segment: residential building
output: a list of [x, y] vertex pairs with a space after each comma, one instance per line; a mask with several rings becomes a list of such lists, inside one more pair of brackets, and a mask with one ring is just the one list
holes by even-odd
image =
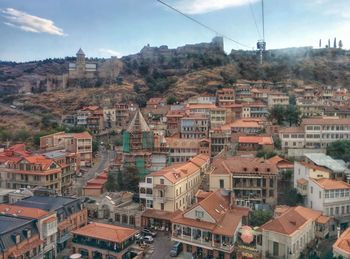
[[170, 135], [175, 134], [180, 132], [180, 121], [185, 115], [185, 111], [181, 109], [179, 110], [169, 110], [166, 116], [167, 120], [166, 122], [167, 128], [167, 133]]
[[325, 112], [323, 112], [325, 116], [335, 116], [341, 118], [350, 118], [350, 108], [347, 104], [347, 106], [325, 106], [323, 107], [324, 111]]
[[121, 104], [115, 104], [116, 120], [116, 126], [121, 129], [126, 129], [129, 124], [132, 117], [132, 115], [136, 110], [136, 108], [134, 104], [119, 103]]
[[28, 186], [33, 187], [42, 186], [54, 190], [58, 193], [62, 193], [62, 168], [52, 159], [46, 158], [45, 156], [36, 154], [24, 157], [19, 157], [15, 160], [8, 161], [8, 162], [5, 168], [0, 168], [1, 181], [0, 185], [4, 188], [11, 188], [16, 189], [28, 187]]
[[52, 259], [57, 256], [56, 245], [57, 223], [56, 211], [48, 212], [40, 209], [6, 204], [0, 204], [0, 214], [14, 217], [35, 220], [36, 229], [38, 230], [40, 240], [43, 241], [42, 247], [42, 254], [43, 258], [48, 259]]
[[190, 103], [186, 105], [185, 109], [188, 115], [196, 115], [203, 116], [207, 118], [209, 118], [210, 114], [210, 110], [217, 108], [215, 104], [199, 103], [192, 104]]
[[215, 159], [212, 164], [212, 170], [209, 175], [210, 183], [210, 190], [224, 189], [231, 191], [234, 195], [236, 204], [239, 206], [253, 207], [257, 204], [268, 204], [274, 207], [277, 203], [277, 184], [278, 170], [275, 165], [261, 158], [256, 158], [233, 156], [235, 157], [224, 157]]
[[138, 232], [137, 230], [118, 226], [94, 222], [72, 231], [73, 236], [72, 243], [72, 252], [81, 254], [85, 258], [101, 258], [118, 259], [131, 258], [135, 257], [136, 253], [133, 253], [131, 247], [135, 240], [135, 236]]
[[208, 94], [203, 95], [195, 96], [189, 98], [187, 101], [187, 103], [192, 104], [215, 104], [217, 99], [216, 96]]
[[[175, 212], [178, 210], [185, 210], [193, 203], [193, 199], [201, 183], [202, 176], [209, 170], [210, 157], [202, 154], [200, 154], [189, 160], [187, 163], [175, 164], [164, 168], [159, 171], [151, 173], [145, 178], [145, 182], [141, 182], [139, 185], [140, 191], [140, 198], [141, 202], [146, 209], [150, 209], [152, 211], [156, 210], [160, 211]], [[170, 222], [154, 219], [150, 220], [150, 217], [147, 217], [148, 212], [146, 210], [146, 214], [142, 216], [144, 219], [143, 225], [149, 225], [152, 221], [154, 226], [155, 225], [163, 226], [170, 229]]]
[[222, 150], [227, 150], [230, 148], [231, 144], [231, 128], [225, 125], [219, 128], [213, 129], [210, 130], [209, 135], [211, 146], [211, 155], [214, 156], [218, 155]]
[[186, 162], [193, 157], [199, 154], [204, 154], [210, 156], [211, 154], [211, 150], [210, 141], [207, 139], [189, 139], [173, 137], [165, 138], [164, 148], [169, 152], [169, 161], [177, 163], [182, 162]]
[[227, 106], [235, 104], [235, 92], [233, 88], [221, 88], [223, 89], [218, 89], [216, 93], [218, 106], [221, 107], [227, 107]]
[[66, 248], [72, 237], [72, 231], [87, 224], [87, 210], [84, 206], [80, 199], [76, 198], [65, 197], [59, 196], [32, 196], [18, 201], [14, 204], [17, 206], [40, 209], [44, 211], [51, 212], [56, 212], [57, 218], [58, 229], [57, 236], [57, 251], [59, 252]]
[[231, 128], [231, 133], [243, 133], [247, 135], [252, 134], [258, 134], [262, 132], [264, 130], [265, 126], [265, 122], [263, 119], [253, 118], [247, 118], [243, 119], [239, 119], [227, 125], [228, 126]]
[[103, 194], [106, 190], [105, 185], [107, 181], [109, 172], [105, 170], [105, 171], [100, 172], [95, 178], [88, 180], [83, 188], [83, 195], [85, 196], [94, 197], [98, 197]]
[[341, 119], [337, 117], [320, 117], [318, 118], [309, 118], [303, 119], [300, 128], [286, 128], [280, 130], [280, 136], [283, 149], [294, 148], [298, 149], [302, 148], [311, 149], [324, 149], [331, 143], [337, 140], [350, 139], [350, 119]]
[[333, 257], [338, 258], [350, 258], [350, 227], [347, 229], [341, 234], [333, 245]]
[[68, 152], [77, 154], [77, 158], [80, 162], [80, 166], [92, 166], [92, 136], [88, 132], [78, 133], [71, 133], [59, 132], [53, 134], [47, 135], [40, 138], [40, 150], [45, 151], [59, 150], [63, 149]]
[[298, 99], [296, 103], [296, 108], [299, 110], [301, 118], [302, 117], [308, 117], [319, 116], [323, 115], [323, 112], [325, 105], [323, 102], [316, 101], [310, 102], [312, 101], [302, 99]]
[[210, 110], [210, 127], [211, 129], [219, 127], [228, 123], [231, 122], [230, 117], [231, 119], [230, 111], [229, 109], [223, 108], [215, 108]]
[[299, 206], [297, 207], [285, 208], [282, 212], [260, 227], [262, 237], [262, 241], [260, 249], [262, 253], [262, 258], [284, 258], [297, 259], [303, 254], [307, 254], [309, 247], [314, 247], [316, 239], [322, 239], [328, 236], [329, 230], [329, 217], [322, 215], [322, 212]]
[[116, 109], [114, 108], [103, 108], [103, 114], [104, 128], [107, 129], [115, 129], [116, 125]]
[[26, 258], [39, 259], [43, 258], [43, 243], [44, 241], [40, 239], [40, 236], [36, 222], [38, 220], [34, 219], [23, 218], [6, 215], [0, 215], [0, 240], [1, 244], [0, 249], [0, 259], [13, 259]]
[[274, 149], [274, 144], [273, 140], [271, 136], [239, 136], [238, 141], [238, 145], [239, 145], [238, 149], [241, 151], [253, 151], [262, 150], [270, 152]]
[[[311, 178], [309, 182], [307, 198], [305, 202], [306, 206], [310, 208], [318, 210], [323, 212], [323, 214], [332, 217], [336, 220], [336, 224], [343, 230], [350, 226], [350, 184], [344, 182], [326, 178], [314, 179]], [[332, 225], [333, 231], [335, 231], [336, 227], [335, 225]]]
[[155, 98], [151, 98], [147, 101], [146, 106], [146, 108], [152, 108], [156, 109], [162, 107], [164, 107], [166, 104], [166, 98], [159, 98], [153, 97]]
[[224, 259], [233, 258], [234, 254], [235, 244], [238, 238], [238, 232], [240, 228], [246, 221], [250, 209], [233, 206], [231, 196], [227, 193], [219, 191], [212, 192], [201, 192], [197, 198], [197, 203], [187, 210], [174, 217], [172, 221], [172, 240], [182, 243], [185, 251], [199, 258], [217, 258]]
[[181, 138], [194, 139], [198, 138], [196, 139], [208, 138], [209, 130], [209, 118], [210, 111], [208, 111], [208, 116], [202, 115], [192, 115], [184, 117], [180, 119], [180, 134]]
[[267, 99], [268, 107], [270, 108], [277, 105], [286, 106], [290, 105], [289, 104], [289, 96], [285, 94], [270, 94]]
[[80, 171], [80, 162], [77, 154], [76, 153], [72, 153], [66, 152], [63, 150], [54, 150], [56, 151], [51, 151], [43, 153], [43, 156], [49, 159], [53, 160], [60, 166], [61, 170], [61, 194], [64, 195], [68, 195], [73, 193], [73, 184], [76, 174], [76, 173]]
[[263, 103], [255, 103], [248, 102], [240, 104], [242, 105], [241, 118], [263, 118], [268, 117], [269, 113], [267, 107], [267, 105]]

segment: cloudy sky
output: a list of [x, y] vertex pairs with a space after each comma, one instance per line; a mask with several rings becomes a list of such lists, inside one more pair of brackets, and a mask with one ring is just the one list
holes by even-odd
[[[154, 0], [4, 0], [0, 0], [0, 60], [26, 61], [57, 57], [73, 56], [81, 46], [89, 57], [108, 57], [112, 55], [121, 56], [137, 52], [148, 43], [152, 46], [168, 45], [170, 47], [177, 47], [187, 43], [208, 42], [216, 35]], [[345, 48], [350, 48], [350, 0], [265, 0], [265, 11], [266, 39], [268, 48], [280, 48], [298, 46], [311, 46], [318, 47], [319, 38], [323, 40], [322, 45], [326, 44], [329, 38], [337, 37], [343, 41]], [[232, 49], [251, 49], [255, 47], [257, 40], [261, 38], [261, 15], [260, 0], [162, 0], [173, 6], [230, 38], [242, 43], [244, 47], [225, 39], [225, 48], [228, 53]]]

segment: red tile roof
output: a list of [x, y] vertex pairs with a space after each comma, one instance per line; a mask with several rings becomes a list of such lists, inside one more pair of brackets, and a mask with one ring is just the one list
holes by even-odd
[[112, 225], [94, 222], [92, 223], [87, 225], [83, 227], [76, 230], [72, 231], [73, 234], [85, 236], [108, 241], [114, 242], [121, 243], [125, 241], [137, 233], [139, 231], [129, 228], [128, 228]]
[[340, 236], [337, 240], [333, 245], [333, 249], [338, 249], [342, 251], [350, 256], [350, 228], [347, 228]]
[[317, 184], [323, 189], [328, 190], [345, 189], [350, 189], [350, 184], [347, 183], [343, 181], [339, 181], [337, 180], [325, 178], [315, 179], [313, 179], [309, 178]]
[[309, 220], [316, 221], [323, 213], [304, 207], [298, 206], [296, 207], [292, 207], [286, 210], [285, 212], [261, 226], [264, 231], [270, 231], [286, 235], [291, 235], [302, 228]]
[[8, 204], [0, 204], [0, 214], [21, 216], [23, 217], [39, 219], [48, 215], [48, 212], [40, 209], [34, 208], [25, 207]]
[[250, 144], [250, 143], [262, 145], [273, 145], [273, 141], [272, 137], [258, 136], [239, 136], [238, 142], [242, 144]]

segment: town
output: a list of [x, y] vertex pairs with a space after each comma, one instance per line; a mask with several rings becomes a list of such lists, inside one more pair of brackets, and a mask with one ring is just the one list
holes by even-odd
[[[41, 136], [39, 148], [35, 150], [27, 148], [24, 143], [3, 143], [0, 153], [0, 220], [1, 258], [167, 258], [171, 256], [181, 258], [333, 258], [350, 258], [350, 174], [348, 153], [350, 148], [350, 94], [346, 88], [301, 86], [261, 81], [242, 80], [220, 88], [214, 93], [197, 94], [180, 102], [173, 96], [149, 98], [143, 108], [134, 102], [123, 102], [102, 106], [83, 106], [74, 112], [62, 116], [61, 125], [78, 132], [63, 131]], [[84, 52], [79, 49], [76, 62], [69, 65], [70, 72], [78, 69], [84, 74], [86, 69], [94, 69], [85, 62]]]

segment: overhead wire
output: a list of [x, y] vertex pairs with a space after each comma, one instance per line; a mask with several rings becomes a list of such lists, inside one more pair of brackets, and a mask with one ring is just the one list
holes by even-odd
[[259, 29], [259, 27], [257, 23], [257, 21], [253, 8], [251, 1], [252, 0], [248, 0], [249, 2], [249, 6], [251, 14], [252, 15], [256, 30], [259, 38], [262, 39], [261, 33]]
[[161, 0], [155, 0], [158, 2], [164, 5], [169, 8], [185, 17], [190, 20], [194, 22], [212, 32], [218, 35], [220, 35], [224, 38], [237, 44], [238, 45], [248, 48], [250, 48], [252, 47], [242, 43], [235, 40], [230, 37], [223, 34], [209, 26], [184, 13], [176, 8], [172, 6]]

